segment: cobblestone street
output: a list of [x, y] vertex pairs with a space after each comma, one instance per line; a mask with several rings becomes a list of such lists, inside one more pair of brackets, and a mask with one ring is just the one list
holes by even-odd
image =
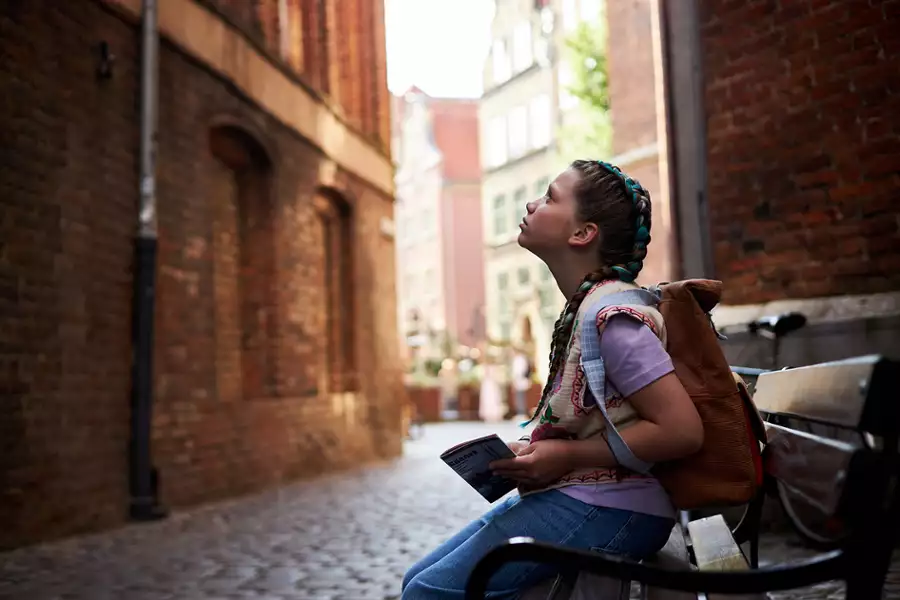
[[[295, 484], [276, 491], [178, 514], [165, 521], [35, 547], [0, 556], [0, 598], [12, 600], [91, 599], [161, 600], [166, 599], [381, 599], [397, 597], [403, 571], [418, 557], [486, 508], [487, 504], [438, 460], [437, 454], [452, 443], [495, 430], [510, 437], [515, 433], [513, 425], [452, 424], [427, 427], [424, 439], [408, 443], [404, 457], [392, 463]], [[761, 555], [766, 562], [803, 554], [780, 539], [767, 539]], [[839, 584], [778, 598], [841, 598], [843, 594]]]

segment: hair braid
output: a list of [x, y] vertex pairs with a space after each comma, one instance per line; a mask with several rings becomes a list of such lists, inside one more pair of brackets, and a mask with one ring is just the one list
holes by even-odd
[[550, 394], [555, 380], [565, 362], [567, 347], [569, 343], [575, 323], [575, 318], [582, 302], [596, 283], [617, 277], [616, 273], [609, 267], [603, 267], [586, 275], [576, 291], [566, 304], [554, 325], [549, 356], [549, 373], [541, 395], [541, 399], [532, 419], [539, 414]]
[[572, 166], [582, 175], [578, 193], [580, 211], [584, 220], [596, 222], [601, 229], [602, 244], [600, 248], [601, 262], [610, 266], [621, 280], [632, 283], [643, 268], [643, 262], [647, 255], [647, 247], [650, 241], [651, 217], [651, 201], [649, 192], [636, 180], [621, 171], [617, 166], [601, 161], [575, 161]]
[[635, 222], [635, 241], [631, 259], [625, 266], [634, 280], [642, 269], [647, 255], [647, 247], [651, 239], [650, 231], [651, 225], [651, 203], [649, 194], [635, 179], [632, 189], [634, 196], [634, 208], [636, 213]]

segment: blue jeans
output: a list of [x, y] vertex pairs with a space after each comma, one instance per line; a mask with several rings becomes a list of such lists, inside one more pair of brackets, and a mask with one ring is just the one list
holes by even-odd
[[[590, 505], [553, 490], [520, 498], [514, 495], [504, 500], [411, 567], [404, 577], [402, 585], [402, 600], [463, 600], [466, 582], [476, 563], [491, 549], [513, 537], [524, 536], [545, 542], [581, 549], [591, 549], [624, 556], [638, 560], [651, 555], [664, 546], [674, 525], [673, 519]], [[489, 583], [487, 597], [494, 599], [513, 599], [521, 592], [557, 574], [553, 568], [532, 563], [509, 563], [498, 571]]]

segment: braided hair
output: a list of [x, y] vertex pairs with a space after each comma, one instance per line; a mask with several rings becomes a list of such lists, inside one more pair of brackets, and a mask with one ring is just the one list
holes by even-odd
[[564, 363], [577, 312], [584, 298], [598, 282], [616, 279], [627, 282], [634, 282], [642, 268], [650, 240], [651, 216], [651, 202], [649, 193], [635, 180], [626, 175], [616, 166], [600, 161], [577, 160], [570, 165], [581, 177], [575, 189], [575, 197], [577, 204], [577, 217], [582, 221], [595, 223], [599, 231], [599, 256], [600, 268], [586, 275], [575, 293], [567, 302], [554, 326], [549, 357], [549, 373], [535, 417], [539, 414], [551, 391], [555, 380]]

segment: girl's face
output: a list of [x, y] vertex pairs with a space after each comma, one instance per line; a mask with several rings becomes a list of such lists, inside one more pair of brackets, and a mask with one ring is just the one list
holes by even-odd
[[580, 226], [577, 216], [577, 202], [574, 191], [580, 176], [574, 169], [567, 169], [560, 174], [549, 186], [544, 196], [526, 204], [526, 214], [520, 224], [519, 245], [545, 260], [549, 257], [563, 253], [571, 246], [571, 239]]

